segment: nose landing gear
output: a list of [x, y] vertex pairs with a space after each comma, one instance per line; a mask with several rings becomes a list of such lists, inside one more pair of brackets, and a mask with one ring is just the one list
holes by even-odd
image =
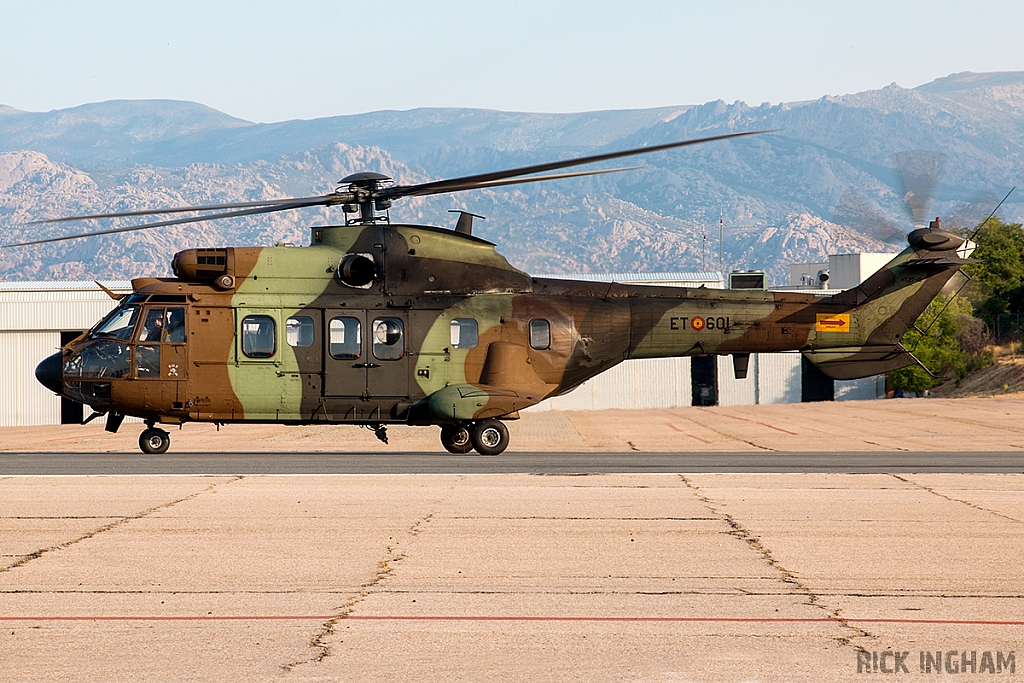
[[506, 449], [509, 443], [508, 431], [504, 424], [498, 420], [492, 419], [488, 419], [466, 425], [449, 425], [441, 428], [441, 443], [448, 452], [456, 454], [464, 454], [474, 449], [481, 455], [498, 455]]
[[170, 443], [170, 437], [167, 431], [150, 426], [140, 434], [139, 445], [142, 451], [147, 454], [163, 454], [168, 450]]

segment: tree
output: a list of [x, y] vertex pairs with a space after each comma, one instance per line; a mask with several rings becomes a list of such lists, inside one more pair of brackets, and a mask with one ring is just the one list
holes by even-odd
[[[982, 224], [974, 239], [977, 245], [972, 258], [980, 262], [964, 266], [964, 272], [972, 278], [973, 285], [968, 291], [978, 317], [991, 327], [1000, 313], [1024, 311], [1024, 229], [1021, 224], [1007, 224], [994, 217]], [[969, 235], [974, 230], [961, 233]]]

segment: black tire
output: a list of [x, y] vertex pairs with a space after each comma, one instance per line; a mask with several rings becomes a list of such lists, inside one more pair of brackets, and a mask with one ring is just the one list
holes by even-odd
[[472, 429], [472, 443], [475, 450], [482, 455], [494, 456], [502, 453], [507, 447], [509, 443], [508, 430], [502, 422], [492, 419], [477, 422]]
[[464, 454], [473, 450], [473, 444], [470, 432], [465, 426], [450, 425], [441, 427], [440, 439], [443, 446], [448, 452], [455, 454]]
[[143, 431], [139, 439], [139, 445], [142, 451], [147, 454], [163, 454], [169, 449], [170, 443], [170, 438], [168, 433], [162, 429], [150, 428]]

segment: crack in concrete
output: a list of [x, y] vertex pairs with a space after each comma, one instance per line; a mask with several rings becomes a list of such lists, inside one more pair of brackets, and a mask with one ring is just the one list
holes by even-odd
[[891, 448], [892, 450], [896, 450], [905, 452], [909, 452], [909, 449], [898, 446], [887, 445], [866, 439], [863, 439], [864, 443], [877, 446], [881, 448]]
[[[792, 587], [807, 598], [806, 604], [821, 611], [840, 627], [854, 633], [853, 637], [876, 638], [873, 634], [849, 623], [838, 608], [831, 609], [821, 601], [821, 596], [813, 591], [792, 572], [782, 565], [772, 554], [770, 549], [761, 543], [760, 539], [733, 517], [722, 510], [692, 482], [684, 475], [678, 475], [699, 501], [730, 527], [729, 534], [745, 542], [758, 553], [768, 566], [780, 574], [782, 582]], [[859, 651], [867, 651], [861, 646], [853, 642], [850, 637], [838, 635], [833, 637], [834, 641], [841, 645], [850, 646]]]
[[[998, 425], [967, 417], [961, 414], [956, 417], [958, 423], [969, 424], [979, 427], [987, 431], [996, 431], [1003, 430], [1015, 433], [1024, 434], [1024, 429], [1003, 425]], [[934, 415], [929, 412], [919, 412], [919, 411], [890, 408], [891, 412], [909, 416], [913, 418], [920, 418], [917, 424], [926, 424], [928, 420], [934, 419]]]
[[450, 516], [449, 520], [510, 520], [523, 521], [527, 520], [554, 521], [668, 521], [672, 522], [683, 521], [721, 521], [715, 517], [611, 517], [577, 517], [555, 516], [466, 516]]
[[[193, 499], [204, 493], [216, 490], [217, 483], [208, 486], [204, 489], [175, 500], [155, 506], [135, 514], [116, 518], [115, 521], [92, 530], [79, 536], [49, 547], [40, 549], [23, 556], [21, 560], [9, 565], [0, 567], [0, 573], [8, 572], [26, 565], [30, 562], [52, 552], [66, 549], [76, 544], [135, 520], [142, 519], [157, 512], [168, 509], [180, 503]], [[227, 484], [245, 478], [238, 475], [222, 483]]]
[[542, 477], [546, 476], [567, 477], [578, 477], [601, 476], [606, 476], [606, 473], [596, 472], [526, 472], [527, 476], [538, 476]]
[[677, 416], [682, 419], [692, 423], [697, 426], [713, 432], [727, 439], [741, 442], [762, 450], [774, 452], [776, 450], [771, 448], [715, 428], [707, 424], [702, 423], [689, 416], [676, 411], [670, 411], [670, 414]]
[[104, 519], [124, 519], [125, 515], [90, 515], [88, 516], [0, 516], [0, 520], [81, 520]]
[[1024, 523], [1024, 521], [974, 503], [944, 494], [930, 487], [894, 473], [890, 473], [890, 476], [902, 482], [909, 484], [936, 496], [952, 502], [960, 503], [976, 510], [988, 513], [1006, 520], [1018, 523]]
[[[326, 621], [310, 640], [309, 645], [317, 651], [313, 657], [283, 664], [279, 667], [285, 672], [291, 672], [301, 665], [320, 663], [331, 655], [331, 646], [327, 641], [335, 632], [338, 624], [351, 614], [356, 605], [372, 594], [383, 592], [375, 590], [391, 573], [396, 565], [406, 558], [405, 552], [396, 552], [396, 546], [400, 544], [386, 545], [385, 556], [378, 564], [376, 571], [368, 581], [360, 585], [358, 592], [341, 605], [336, 608], [337, 615]], [[413, 538], [421, 533], [433, 517], [433, 513], [429, 513], [413, 523], [406, 533]]]

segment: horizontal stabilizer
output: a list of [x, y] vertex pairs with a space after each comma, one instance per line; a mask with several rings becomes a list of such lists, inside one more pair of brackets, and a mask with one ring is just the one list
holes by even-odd
[[977, 259], [966, 259], [955, 256], [941, 256], [937, 257], [913, 259], [907, 260], [902, 264], [906, 267], [930, 267], [940, 269], [950, 266], [962, 267], [961, 266], [981, 262]]
[[877, 346], [861, 346], [803, 350], [803, 355], [829, 377], [840, 380], [857, 379], [892, 371], [918, 363], [917, 359], [901, 345], [879, 345]]

